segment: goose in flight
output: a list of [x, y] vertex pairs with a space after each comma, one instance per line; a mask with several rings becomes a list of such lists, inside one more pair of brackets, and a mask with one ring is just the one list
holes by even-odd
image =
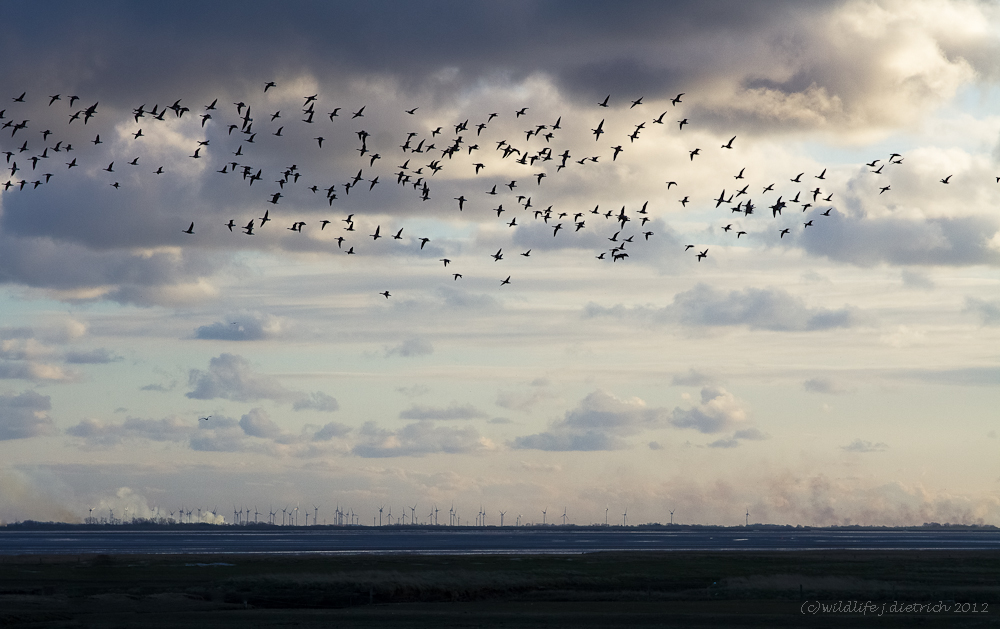
[[192, 222], [187, 230], [182, 230], [183, 233], [192, 234], [194, 233], [194, 222]]
[[596, 135], [595, 140], [599, 140], [599, 136], [603, 133], [604, 133], [603, 129], [604, 119], [602, 119], [597, 128], [590, 131]]
[[510, 280], [511, 276], [507, 276], [507, 278], [501, 281], [501, 286], [508, 284], [510, 284]]

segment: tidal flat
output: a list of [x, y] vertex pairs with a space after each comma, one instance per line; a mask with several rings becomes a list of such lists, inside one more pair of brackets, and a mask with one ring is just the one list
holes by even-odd
[[[567, 555], [364, 555], [324, 557], [308, 555], [25, 555], [0, 557], [0, 625], [19, 627], [348, 627], [524, 627], [615, 627], [678, 626], [697, 627], [908, 626], [1000, 627], [1000, 551], [828, 551], [824, 552], [732, 552], [602, 553]], [[893, 603], [940, 604], [920, 611], [893, 611]]]

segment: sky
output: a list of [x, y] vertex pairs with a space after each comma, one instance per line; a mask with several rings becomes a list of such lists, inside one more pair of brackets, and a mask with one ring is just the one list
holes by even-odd
[[6, 2], [0, 82], [0, 289], [0, 520], [81, 521], [91, 513], [155, 518], [190, 509], [205, 522], [233, 522], [232, 507], [266, 514], [298, 506], [328, 523], [341, 508], [362, 524], [449, 511], [464, 524], [510, 522], [630, 523], [845, 525], [1000, 524], [1000, 11], [995, 3], [956, 0], [616, 2], [492, 2], [80, 3]]

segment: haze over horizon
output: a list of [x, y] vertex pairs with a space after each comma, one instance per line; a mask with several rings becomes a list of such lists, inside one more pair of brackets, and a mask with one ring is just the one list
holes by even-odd
[[484, 507], [488, 522], [561, 518], [582, 525], [627, 517], [632, 522], [732, 525], [745, 521], [797, 525], [917, 525], [927, 522], [1000, 524], [1000, 213], [1000, 7], [970, 0], [622, 2], [505, 1], [490, 3], [175, 3], [160, 5], [7, 2], [0, 100], [0, 202], [0, 520], [82, 521], [92, 509], [145, 516], [194, 506], [229, 518], [229, 506], [320, 506], [321, 521], [339, 505], [369, 520], [379, 507], [456, 510], [467, 523]]

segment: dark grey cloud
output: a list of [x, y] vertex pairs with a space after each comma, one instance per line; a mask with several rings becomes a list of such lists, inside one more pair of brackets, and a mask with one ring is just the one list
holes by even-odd
[[453, 403], [447, 407], [436, 407], [416, 405], [404, 410], [399, 413], [400, 419], [419, 420], [460, 420], [484, 418], [489, 416], [471, 404], [458, 405], [457, 403]]
[[351, 449], [355, 455], [366, 458], [379, 458], [403, 456], [421, 456], [438, 453], [457, 454], [479, 451], [488, 447], [476, 429], [470, 426], [463, 428], [437, 427], [430, 421], [417, 421], [398, 430], [386, 430], [378, 428], [374, 422], [366, 422], [358, 432], [361, 441]]
[[53, 421], [47, 412], [51, 410], [51, 401], [49, 396], [44, 396], [32, 390], [26, 390], [19, 394], [8, 394], [0, 395], [0, 440], [9, 440], [51, 435], [57, 432]]
[[[61, 299], [106, 299], [138, 305], [175, 304], [210, 296], [211, 282], [243, 250], [334, 252], [331, 230], [317, 231], [319, 215], [330, 211], [323, 194], [308, 192], [305, 184], [284, 186], [282, 203], [269, 207], [261, 187], [245, 186], [240, 175], [216, 173], [232, 156], [236, 140], [226, 132], [235, 101], [253, 102], [259, 137], [241, 160], [265, 170], [270, 187], [285, 164], [299, 163], [309, 184], [342, 184], [359, 163], [352, 150], [322, 152], [312, 141], [315, 126], [294, 122], [305, 89], [320, 93], [319, 120], [329, 108], [369, 106], [364, 120], [386, 161], [402, 135], [466, 104], [471, 117], [486, 116], [494, 105], [509, 113], [519, 97], [512, 89], [532, 77], [551, 81], [561, 92], [548, 103], [529, 105], [550, 124], [564, 102], [591, 107], [611, 91], [612, 112], [623, 113], [632, 99], [689, 94], [680, 110], [703, 125], [737, 133], [893, 127], [951, 94], [958, 79], [976, 72], [995, 80], [996, 35], [955, 36], [928, 23], [906, 20], [901, 7], [881, 7], [883, 36], [873, 37], [857, 27], [866, 5], [841, 2], [624, 2], [518, 1], [477, 5], [444, 0], [417, 4], [291, 2], [278, 11], [259, 1], [240, 6], [238, 27], [231, 6], [180, 2], [170, 11], [152, 5], [53, 3], [43, 16], [32, 3], [14, 2], [7, 9], [18, 17], [18, 30], [0, 43], [7, 64], [0, 72], [0, 83], [31, 92], [28, 104], [12, 104], [10, 114], [31, 111], [32, 125], [51, 126], [63, 140], [74, 144], [82, 166], [69, 171], [60, 153], [39, 167], [53, 174], [52, 183], [5, 193], [0, 228], [0, 282], [60, 291]], [[812, 253], [855, 263], [996, 264], [997, 256], [973, 233], [991, 225], [966, 218], [916, 222], [881, 220], [835, 227], [827, 242], [811, 229], [799, 241]], [[396, 185], [380, 163], [381, 187], [339, 197], [335, 207], [346, 212], [411, 215], [415, 192]], [[603, 243], [589, 214], [587, 230], [551, 238], [548, 226], [535, 222], [513, 233], [515, 243], [539, 249], [594, 247]], [[474, 159], [465, 155], [434, 181], [434, 198], [421, 215], [453, 216], [450, 201], [471, 175], [456, 175]], [[652, 222], [656, 236], [629, 251], [631, 261], [674, 261], [678, 242], [668, 224]], [[433, 242], [422, 252], [408, 232], [399, 243], [357, 241], [360, 255], [441, 256], [447, 245]], [[45, 106], [46, 95], [78, 93], [87, 104], [100, 100], [98, 115], [87, 125], [68, 123], [66, 100]], [[140, 104], [163, 106], [179, 98], [192, 109], [185, 118], [131, 121], [128, 112]], [[252, 340], [267, 336], [261, 328], [229, 329], [229, 321], [198, 327], [197, 338]], [[251, 239], [222, 227], [228, 221], [258, 219], [268, 207], [276, 220]], [[330, 123], [322, 128], [331, 146], [352, 146], [355, 127]], [[264, 112], [281, 109], [288, 120], [285, 143], [275, 136]], [[456, 293], [445, 296], [453, 305], [491, 307], [490, 297]], [[901, 69], [894, 59], [920, 57], [927, 52], [927, 69]], [[203, 129], [197, 116], [216, 97], [222, 105]], [[188, 159], [195, 139], [210, 139], [199, 160]], [[288, 232], [287, 225], [300, 218], [309, 224], [303, 233]], [[404, 104], [422, 107], [417, 117], [400, 116]], [[534, 189], [567, 198], [560, 185]], [[126, 135], [140, 126], [148, 132], [144, 142]], [[471, 223], [487, 220], [470, 209], [463, 218]], [[137, 49], [171, 51], [167, 54], [134, 55]], [[261, 86], [271, 79], [279, 85], [265, 96]], [[939, 231], [946, 241], [921, 248]], [[190, 220], [197, 224], [194, 235], [180, 233]], [[960, 5], [975, 22], [977, 5]], [[106, 141], [100, 146], [88, 142], [98, 132]], [[114, 159], [115, 175], [99, 170]], [[119, 139], [114, 125], [128, 122]], [[494, 86], [502, 95], [479, 93]], [[163, 163], [167, 173], [151, 175]]]

